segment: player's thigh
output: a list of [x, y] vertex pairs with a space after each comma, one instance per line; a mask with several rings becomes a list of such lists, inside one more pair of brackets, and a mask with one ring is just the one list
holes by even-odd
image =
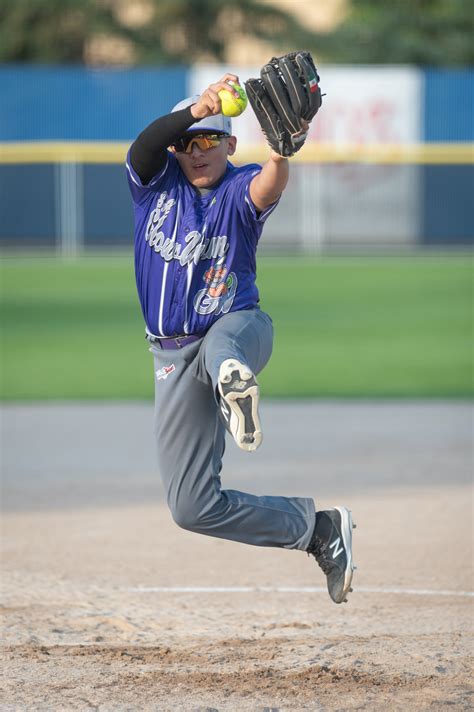
[[248, 364], [256, 374], [264, 368], [271, 355], [273, 342], [273, 327], [271, 318], [263, 311], [257, 309], [232, 312], [224, 316], [216, 322], [205, 337], [203, 344], [206, 367], [214, 382], [221, 362], [228, 358], [235, 358]]
[[178, 352], [153, 350], [154, 356], [155, 386], [155, 405], [154, 432], [161, 475], [165, 478], [181, 476], [195, 467], [201, 468], [215, 456], [216, 445], [222, 437], [222, 425], [219, 419], [215, 400], [211, 383], [196, 378], [196, 362], [200, 347], [193, 344]]

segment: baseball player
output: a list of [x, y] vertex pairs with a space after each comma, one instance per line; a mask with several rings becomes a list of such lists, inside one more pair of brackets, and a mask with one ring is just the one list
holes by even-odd
[[[311, 498], [262, 496], [222, 488], [220, 479], [226, 428], [241, 449], [252, 452], [261, 444], [262, 432], [258, 411], [259, 389], [256, 377], [269, 360], [272, 349], [272, 319], [260, 309], [256, 278], [256, 249], [266, 218], [273, 212], [289, 179], [289, 157], [303, 145], [308, 125], [321, 103], [317, 73], [309, 53], [292, 53], [263, 67], [260, 78], [245, 83], [249, 99], [273, 150], [263, 166], [255, 164], [236, 167], [228, 160], [237, 150], [230, 119], [222, 115], [218, 92], [239, 82], [238, 76], [228, 73], [199, 95], [182, 100], [170, 113], [149, 124], [133, 143], [127, 157], [128, 179], [134, 207], [136, 283], [154, 363], [155, 383], [155, 432], [159, 466], [172, 516], [178, 525], [190, 531], [258, 546], [298, 549], [313, 555], [326, 576], [329, 594], [336, 604], [347, 600], [353, 574], [351, 513], [344, 506], [317, 512]], [[288, 112], [280, 106], [278, 92], [285, 92], [285, 101], [294, 101], [288, 90], [288, 81], [298, 82], [299, 103], [291, 114], [293, 125], [280, 120]]]

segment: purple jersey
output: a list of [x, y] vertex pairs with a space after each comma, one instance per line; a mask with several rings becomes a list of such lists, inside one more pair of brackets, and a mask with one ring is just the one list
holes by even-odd
[[135, 267], [137, 288], [147, 328], [150, 333], [160, 336], [169, 336], [204, 333], [222, 315], [228, 312], [253, 308], [258, 304], [258, 291], [256, 285], [256, 248], [265, 220], [277, 203], [258, 214], [249, 196], [249, 184], [262, 166], [252, 164], [237, 168], [228, 163], [225, 175], [218, 185], [203, 196], [197, 193], [182, 172], [174, 155], [169, 151], [165, 168], [144, 187], [127, 157], [128, 180], [134, 204], [135, 222]]

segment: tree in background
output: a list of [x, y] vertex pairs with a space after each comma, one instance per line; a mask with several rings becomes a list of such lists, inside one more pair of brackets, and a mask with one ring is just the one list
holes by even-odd
[[319, 62], [370, 63], [404, 63], [437, 66], [473, 65], [474, 61], [474, 16], [472, 0], [348, 0], [347, 15], [340, 25], [331, 33], [316, 33], [308, 30], [289, 13], [259, 0], [2, 0], [0, 7], [0, 61], [89, 64], [191, 64], [201, 61], [226, 62], [226, 49], [236, 37], [257, 39], [268, 44], [269, 54], [303, 48], [311, 50]]
[[[0, 62], [95, 63], [91, 47], [98, 41], [110, 46], [109, 61], [97, 63], [124, 64], [151, 63], [155, 64], [178, 63], [190, 64], [202, 60], [223, 62], [228, 42], [241, 34], [266, 40], [274, 46], [289, 42], [293, 47], [306, 46], [315, 38], [291, 14], [257, 0], [140, 0], [135, 3], [125, 0], [18, 0], [3, 0], [0, 9]], [[131, 17], [130, 8], [139, 10]]]
[[155, 16], [153, 23], [145, 30], [148, 36], [141, 55], [148, 59], [152, 59], [156, 40], [166, 49], [170, 57], [186, 62], [193, 63], [201, 60], [225, 62], [228, 44], [238, 38], [253, 37], [267, 42], [272, 49], [287, 46], [291, 48], [302, 47], [314, 43], [315, 35], [302, 26], [291, 14], [269, 4], [251, 0], [179, 0], [154, 0]]
[[474, 64], [474, 4], [471, 0], [351, 0], [345, 20], [330, 34], [319, 38], [320, 48], [330, 60], [344, 63], [386, 63], [395, 64], [402, 63], [426, 66], [468, 66]]
[[96, 0], [2, 0], [0, 7], [0, 61], [7, 62], [68, 63], [84, 63], [87, 44], [90, 37], [95, 34], [124, 37], [127, 33], [116, 17], [111, 7]]

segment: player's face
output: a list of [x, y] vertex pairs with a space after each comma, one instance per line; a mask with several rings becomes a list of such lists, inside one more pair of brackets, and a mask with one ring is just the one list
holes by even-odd
[[188, 153], [179, 151], [175, 154], [181, 168], [186, 177], [193, 186], [200, 188], [209, 188], [219, 181], [223, 176], [226, 170], [227, 162], [228, 157], [234, 154], [236, 147], [236, 137], [232, 136], [223, 138], [219, 142], [217, 146], [209, 148], [200, 148], [197, 142], [192, 143], [191, 151]]

